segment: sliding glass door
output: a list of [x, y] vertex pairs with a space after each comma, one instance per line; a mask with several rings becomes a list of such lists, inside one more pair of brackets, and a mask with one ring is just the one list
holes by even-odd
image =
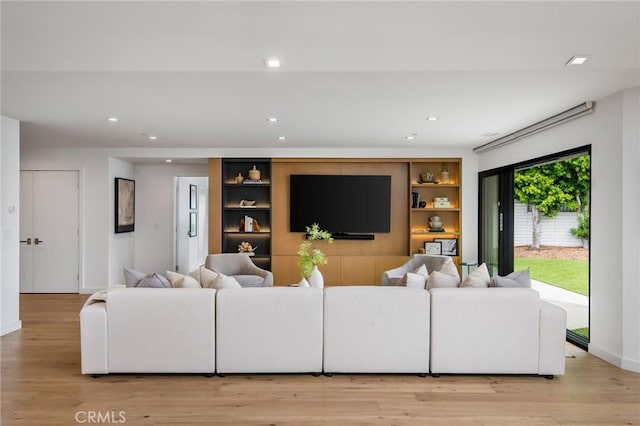
[[584, 147], [479, 173], [479, 262], [486, 264], [492, 277], [509, 275], [514, 269], [530, 271], [532, 287], [540, 293], [541, 298], [566, 309], [568, 316], [567, 340], [586, 349], [589, 341], [589, 252], [588, 247], [590, 208], [590, 147]]
[[480, 232], [479, 247], [479, 261], [486, 264], [492, 277], [499, 275], [505, 275], [513, 270], [513, 249], [513, 240], [512, 217], [513, 211], [512, 207], [513, 193], [513, 168], [504, 168], [481, 173], [480, 178], [479, 204], [480, 208], [479, 217], [479, 228]]

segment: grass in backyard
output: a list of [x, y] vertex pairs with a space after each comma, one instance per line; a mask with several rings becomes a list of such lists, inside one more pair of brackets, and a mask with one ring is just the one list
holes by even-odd
[[558, 259], [536, 258], [514, 258], [514, 271], [530, 268], [531, 278], [558, 287], [587, 296], [588, 294], [588, 275], [589, 271], [588, 260], [584, 259]]
[[589, 338], [589, 327], [583, 327], [585, 328], [581, 328], [570, 330], [572, 331], [587, 338]]

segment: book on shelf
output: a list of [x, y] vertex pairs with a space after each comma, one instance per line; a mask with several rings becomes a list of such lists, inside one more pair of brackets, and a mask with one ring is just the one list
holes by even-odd
[[258, 179], [258, 180], [245, 179], [243, 182], [243, 184], [262, 184], [262, 181]]

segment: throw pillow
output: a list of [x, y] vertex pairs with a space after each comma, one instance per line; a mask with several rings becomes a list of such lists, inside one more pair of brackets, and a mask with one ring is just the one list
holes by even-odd
[[156, 273], [151, 274], [147, 275], [141, 280], [138, 283], [135, 287], [141, 288], [145, 287], [154, 288], [171, 288], [171, 285], [168, 280], [164, 277]]
[[163, 288], [170, 288], [171, 286], [168, 280], [164, 277], [156, 273], [147, 274], [137, 271], [126, 268], [124, 268], [124, 275], [125, 279], [126, 287], [140, 287]]
[[[419, 275], [423, 277], [423, 283], [422, 288], [424, 288], [427, 277], [428, 278], [429, 274], [425, 265], [424, 264], [407, 273], [397, 282], [396, 286], [408, 286], [408, 274], [410, 273]], [[412, 286], [418, 286], [419, 282], [416, 277], [413, 278]]]
[[519, 271], [515, 271], [511, 273], [504, 277], [496, 276], [494, 283], [494, 287], [512, 287], [531, 288], [530, 269]]
[[425, 289], [426, 277], [420, 274], [408, 272], [403, 278], [405, 282], [406, 287], [412, 288]]
[[213, 284], [218, 275], [219, 274], [205, 267], [201, 267], [199, 275], [200, 275], [200, 283], [203, 288], [214, 288]]
[[199, 282], [194, 278], [190, 276], [183, 275], [172, 271], [166, 271], [165, 274], [170, 283], [172, 287], [177, 288], [201, 288]]
[[484, 288], [489, 286], [491, 279], [487, 268], [485, 263], [483, 263], [465, 277], [465, 279], [461, 282], [460, 287], [469, 287]]
[[427, 289], [438, 288], [455, 288], [459, 286], [460, 281], [458, 277], [440, 272], [441, 271], [433, 271], [429, 276], [427, 283]]
[[213, 288], [218, 290], [225, 289], [242, 288], [238, 282], [235, 278], [219, 273], [215, 279], [213, 283]]

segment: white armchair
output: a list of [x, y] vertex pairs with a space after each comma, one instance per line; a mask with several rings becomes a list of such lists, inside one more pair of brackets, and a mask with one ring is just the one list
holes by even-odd
[[449, 256], [435, 255], [415, 254], [403, 265], [394, 269], [386, 271], [382, 274], [382, 278], [381, 282], [383, 286], [395, 286], [406, 273], [414, 270], [424, 264], [426, 267], [429, 274], [434, 271], [438, 271], [445, 265], [452, 262], [452, 260]]
[[205, 263], [205, 267], [213, 271], [235, 278], [242, 287], [264, 287], [273, 286], [273, 277], [272, 273], [255, 265], [252, 261], [249, 255], [241, 253], [225, 253], [221, 254], [211, 254], [207, 256]]

